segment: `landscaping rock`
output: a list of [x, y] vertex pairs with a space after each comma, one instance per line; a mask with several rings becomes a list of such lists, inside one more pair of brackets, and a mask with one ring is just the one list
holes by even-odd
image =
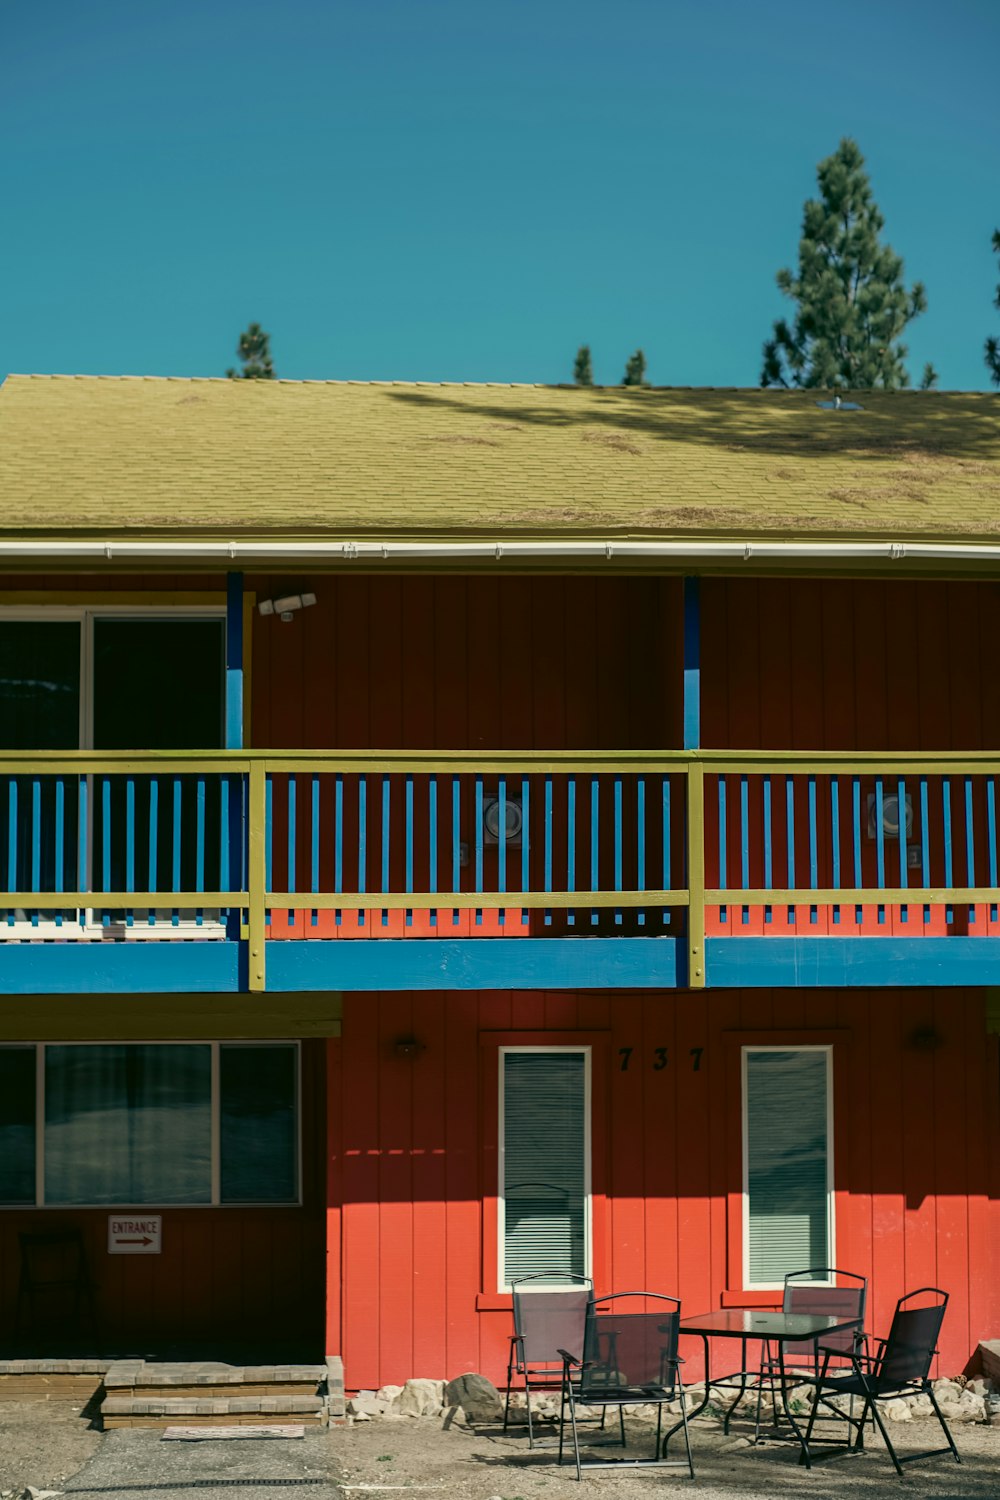
[[378, 1396], [372, 1393], [365, 1392], [351, 1398], [346, 1402], [346, 1413], [358, 1420], [371, 1420], [382, 1415], [385, 1410], [385, 1402]]
[[886, 1401], [879, 1405], [883, 1416], [895, 1422], [909, 1421], [913, 1419], [913, 1414], [907, 1400], [899, 1398]]
[[443, 1406], [444, 1382], [425, 1378], [415, 1378], [407, 1381], [399, 1394], [392, 1403], [392, 1409], [400, 1416], [420, 1417], [440, 1415]]
[[387, 1411], [394, 1410], [404, 1388], [400, 1385], [390, 1385], [381, 1386], [375, 1394], [377, 1399], [383, 1403], [383, 1409]]
[[485, 1377], [479, 1374], [464, 1374], [449, 1382], [445, 1389], [444, 1406], [460, 1406], [469, 1422], [484, 1422], [493, 1421], [502, 1416], [502, 1402], [497, 1388]]

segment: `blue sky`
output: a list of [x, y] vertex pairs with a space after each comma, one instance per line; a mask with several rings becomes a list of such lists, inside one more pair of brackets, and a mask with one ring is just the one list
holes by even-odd
[[933, 359], [945, 388], [987, 389], [982, 344], [1000, 325], [992, 300], [1000, 274], [989, 240], [1000, 219], [999, 0], [839, 0], [817, 7], [790, 0], [493, 0], [5, 0], [0, 11], [0, 370], [218, 376], [233, 360], [236, 335], [253, 318], [271, 331], [277, 373], [290, 378], [568, 380], [578, 344], [592, 345], [597, 380], [617, 383], [630, 350], [643, 346], [655, 384], [757, 384], [762, 341], [787, 305], [773, 284], [777, 268], [795, 263], [803, 200], [815, 190], [815, 164], [851, 134], [864, 151], [890, 242], [927, 289], [930, 310], [907, 330], [912, 373]]

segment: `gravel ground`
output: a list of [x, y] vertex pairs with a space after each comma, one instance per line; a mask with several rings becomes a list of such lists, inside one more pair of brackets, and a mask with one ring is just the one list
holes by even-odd
[[[343, 1500], [392, 1499], [393, 1488], [456, 1500], [581, 1500], [650, 1500], [670, 1486], [708, 1500], [773, 1500], [807, 1495], [819, 1500], [881, 1500], [913, 1493], [929, 1500], [1000, 1500], [1000, 1427], [960, 1425], [954, 1435], [963, 1463], [958, 1467], [949, 1456], [913, 1466], [900, 1482], [880, 1441], [867, 1439], [869, 1450], [862, 1456], [829, 1458], [808, 1473], [796, 1463], [797, 1450], [781, 1442], [754, 1446], [734, 1432], [724, 1438], [719, 1424], [693, 1424], [692, 1449], [697, 1480], [691, 1486], [686, 1469], [664, 1469], [621, 1475], [599, 1470], [578, 1485], [572, 1468], [557, 1469], [554, 1440], [530, 1454], [525, 1436], [484, 1429], [442, 1431], [439, 1419], [382, 1419], [333, 1431], [331, 1436], [341, 1468]], [[940, 1429], [933, 1423], [914, 1421], [899, 1425], [899, 1452], [939, 1446]]]
[[47, 1489], [61, 1489], [64, 1481], [78, 1470], [97, 1448], [101, 1441], [101, 1434], [92, 1426], [89, 1410], [71, 1402], [50, 1399], [37, 1401], [0, 1401], [0, 1490], [22, 1492], [26, 1485]]
[[[165, 1442], [156, 1430], [119, 1430], [103, 1435], [91, 1429], [87, 1415], [65, 1402], [5, 1402], [0, 1410], [0, 1490], [20, 1492], [25, 1485], [60, 1490], [75, 1500], [204, 1500], [206, 1491], [225, 1488], [233, 1500], [261, 1500], [261, 1489], [276, 1491], [276, 1500], [367, 1500], [392, 1500], [395, 1493], [446, 1497], [450, 1500], [608, 1500], [641, 1500], [670, 1486], [689, 1488], [685, 1469], [619, 1475], [598, 1471], [580, 1488], [570, 1468], [556, 1469], [553, 1438], [531, 1454], [523, 1431], [504, 1436], [498, 1428], [442, 1428], [441, 1419], [387, 1419], [308, 1433], [300, 1440], [241, 1439]], [[809, 1473], [797, 1466], [795, 1449], [781, 1443], [751, 1447], [743, 1436], [723, 1437], [719, 1424], [700, 1421], [692, 1428], [697, 1494], [708, 1500], [797, 1500], [805, 1494], [819, 1500], [886, 1500], [909, 1493], [927, 1500], [1000, 1500], [1000, 1428], [965, 1424], [954, 1430], [963, 1465], [942, 1457], [913, 1467], [900, 1483], [877, 1438], [862, 1457], [829, 1459]], [[937, 1445], [936, 1424], [915, 1421], [898, 1426], [900, 1451]], [[636, 1426], [637, 1438], [650, 1436], [652, 1429]]]

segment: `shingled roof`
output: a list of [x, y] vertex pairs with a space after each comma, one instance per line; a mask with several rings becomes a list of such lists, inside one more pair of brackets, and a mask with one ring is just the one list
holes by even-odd
[[997, 540], [1000, 536], [1000, 398], [987, 393], [864, 393], [858, 411], [823, 409], [821, 393], [707, 389], [578, 389], [570, 387], [29, 376], [10, 376], [0, 388], [0, 537], [410, 537], [857, 538]]

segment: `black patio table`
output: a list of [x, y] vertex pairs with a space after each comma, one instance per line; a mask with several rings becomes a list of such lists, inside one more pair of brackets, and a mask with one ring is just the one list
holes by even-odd
[[[733, 1390], [735, 1381], [739, 1382], [736, 1396], [724, 1414], [724, 1432], [728, 1433], [730, 1417], [746, 1392], [747, 1376], [747, 1346], [750, 1341], [768, 1340], [777, 1344], [782, 1402], [795, 1438], [801, 1449], [800, 1462], [811, 1468], [810, 1455], [804, 1432], [796, 1420], [788, 1399], [788, 1381], [784, 1361], [784, 1343], [789, 1342], [807, 1342], [831, 1333], [860, 1326], [860, 1319], [802, 1313], [789, 1313], [732, 1308], [681, 1319], [679, 1327], [680, 1334], [702, 1337], [705, 1356], [705, 1392], [702, 1402], [687, 1415], [689, 1421], [702, 1412], [708, 1404], [713, 1387]], [[717, 1338], [741, 1340], [741, 1370], [712, 1380], [710, 1376], [709, 1341]], [[684, 1423], [677, 1423], [663, 1438], [664, 1455], [669, 1441]]]

